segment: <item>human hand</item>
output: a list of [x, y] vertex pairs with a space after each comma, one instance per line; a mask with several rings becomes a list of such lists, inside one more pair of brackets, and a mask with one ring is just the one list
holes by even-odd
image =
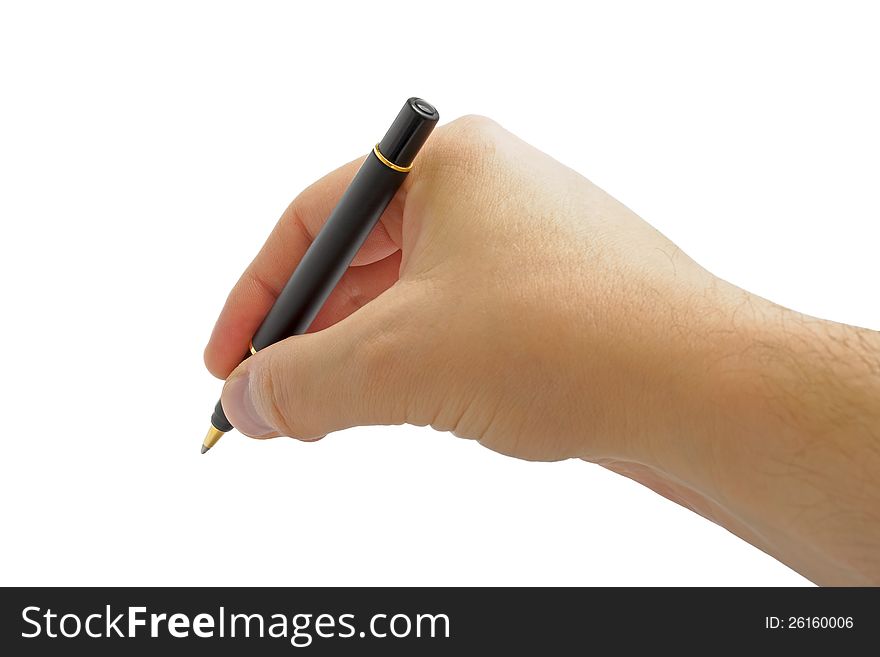
[[[586, 458], [633, 478], [717, 522], [814, 579], [833, 584], [879, 580], [875, 546], [880, 546], [880, 523], [863, 521], [880, 502], [877, 484], [865, 491], [846, 463], [856, 452], [875, 483], [880, 472], [877, 401], [880, 342], [876, 333], [805, 317], [748, 293], [711, 275], [635, 214], [588, 181], [482, 117], [465, 117], [435, 130], [406, 181], [306, 335], [290, 337], [238, 364], [263, 317], [361, 163], [351, 162], [311, 186], [293, 202], [229, 296], [205, 352], [205, 362], [214, 375], [227, 379], [221, 402], [231, 423], [253, 437], [293, 436], [306, 441], [355, 425], [411, 423], [451, 432], [508, 455], [535, 460]], [[860, 400], [837, 456], [806, 448], [835, 430], [853, 399]], [[826, 501], [803, 513], [798, 504], [818, 498]], [[841, 510], [839, 526], [829, 527], [827, 517]]]
[[265, 245], [231, 293], [206, 351], [206, 364], [215, 375], [228, 378], [222, 405], [238, 430], [253, 436], [288, 435], [307, 440], [353, 425], [411, 423], [449, 430], [509, 455], [541, 460], [635, 454], [640, 436], [681, 392], [681, 370], [696, 365], [669, 336], [670, 306], [680, 307], [679, 324], [685, 318], [687, 295], [705, 286], [709, 275], [642, 220], [586, 180], [485, 119], [470, 116], [438, 129], [419, 157], [412, 173], [305, 337], [297, 336], [265, 349], [239, 366], [240, 358], [272, 302], [360, 164], [353, 161], [312, 186], [292, 203]]

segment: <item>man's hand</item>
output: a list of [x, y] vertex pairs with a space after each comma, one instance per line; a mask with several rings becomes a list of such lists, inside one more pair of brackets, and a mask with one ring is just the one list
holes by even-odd
[[719, 523], [817, 581], [825, 583], [880, 583], [880, 342], [878, 333], [805, 317], [747, 293], [711, 275], [640, 218], [591, 183], [482, 117], [467, 117], [436, 129], [405, 183], [308, 333], [268, 347], [239, 365], [248, 342], [360, 164], [351, 162], [310, 187], [291, 204], [264, 246], [230, 294], [204, 355], [209, 370], [227, 381], [221, 401], [230, 420], [241, 432], [256, 437], [286, 435], [309, 441], [355, 425], [412, 423], [452, 432], [507, 455], [536, 460], [586, 458], [631, 477]]

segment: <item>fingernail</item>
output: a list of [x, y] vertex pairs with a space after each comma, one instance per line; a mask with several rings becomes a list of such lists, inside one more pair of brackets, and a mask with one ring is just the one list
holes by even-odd
[[223, 391], [222, 400], [223, 409], [232, 425], [241, 432], [251, 436], [259, 437], [276, 431], [260, 415], [254, 403], [249, 385], [250, 377], [246, 372], [228, 381]]

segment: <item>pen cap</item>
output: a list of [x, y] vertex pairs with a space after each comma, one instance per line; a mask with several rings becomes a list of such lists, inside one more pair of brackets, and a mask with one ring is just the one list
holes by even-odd
[[396, 165], [402, 167], [409, 167], [439, 120], [439, 113], [431, 104], [419, 98], [413, 97], [408, 99], [382, 140], [378, 143], [378, 148], [382, 155]]

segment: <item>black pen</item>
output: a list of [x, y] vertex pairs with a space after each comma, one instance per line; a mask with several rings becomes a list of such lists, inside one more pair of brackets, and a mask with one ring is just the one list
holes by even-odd
[[[411, 169], [413, 161], [439, 119], [438, 111], [424, 100], [415, 97], [408, 99], [382, 140], [374, 146], [324, 225], [302, 258], [251, 341], [248, 357], [263, 348], [291, 336], [305, 333]], [[211, 418], [211, 426], [200, 449], [204, 455], [232, 427], [218, 400]]]

